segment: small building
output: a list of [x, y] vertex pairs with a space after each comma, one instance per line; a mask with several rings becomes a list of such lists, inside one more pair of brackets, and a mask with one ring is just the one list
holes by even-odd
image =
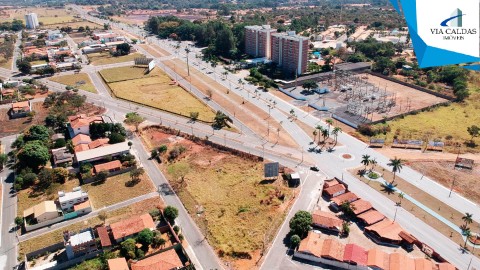
[[13, 119], [24, 117], [26, 117], [32, 110], [30, 101], [23, 101], [19, 102], [16, 102], [12, 103], [10, 111], [10, 118]]
[[89, 149], [81, 152], [76, 152], [75, 155], [76, 162], [81, 163], [91, 162], [101, 160], [108, 156], [109, 157], [114, 157], [119, 156], [130, 153], [130, 147], [127, 142], [122, 142], [116, 144], [108, 145], [101, 147], [93, 149]]
[[367, 265], [368, 255], [367, 257], [367, 252], [364, 248], [359, 246], [355, 244], [350, 243], [345, 245], [344, 256], [343, 261], [349, 264], [358, 266], [362, 266], [366, 267]]
[[337, 178], [332, 178], [334, 179], [326, 180], [324, 182], [323, 188], [325, 189], [335, 185], [341, 184], [340, 183]]
[[97, 251], [97, 247], [95, 238], [93, 232], [91, 228], [86, 229], [82, 230], [77, 234], [72, 234], [71, 232], [67, 231], [64, 232], [64, 243], [67, 256], [69, 260], [82, 255], [96, 251]]
[[338, 217], [331, 213], [323, 211], [317, 210], [315, 210], [312, 214], [312, 226], [327, 230], [335, 233], [339, 233], [341, 229], [342, 223], [342, 219], [341, 221]]
[[108, 145], [109, 141], [109, 139], [107, 138], [99, 138], [89, 143], [88, 146], [89, 149], [93, 149], [104, 146], [104, 145]]
[[148, 229], [153, 230], [155, 229], [155, 225], [153, 220], [150, 214], [144, 214], [140, 216], [135, 216], [131, 218], [111, 224], [110, 226], [113, 238], [117, 243], [119, 243], [130, 237], [134, 236], [140, 232], [144, 229]]
[[351, 203], [359, 199], [355, 193], [349, 192], [347, 192], [331, 199], [331, 208], [333, 208], [333, 210], [338, 211], [340, 206], [345, 202], [349, 202]]
[[27, 224], [41, 223], [47, 221], [52, 220], [60, 216], [61, 216], [61, 211], [57, 209], [57, 207], [54, 201], [44, 201], [24, 211], [23, 215]]
[[92, 141], [89, 135], [83, 134], [81, 133], [72, 138], [72, 142], [73, 146], [76, 146], [80, 144], [87, 144], [87, 145], [92, 142]]
[[112, 242], [110, 236], [106, 227], [104, 226], [99, 226], [101, 227], [97, 227], [97, 234], [100, 240], [100, 243], [102, 247], [102, 249], [107, 249], [112, 247]]
[[345, 245], [335, 239], [325, 239], [322, 248], [321, 257], [327, 259], [336, 261], [341, 262], [343, 262], [345, 247]]
[[390, 254], [389, 263], [389, 270], [396, 270], [411, 269], [415, 269], [415, 263], [413, 259], [403, 254], [397, 253], [392, 253]]
[[378, 243], [382, 243], [392, 245], [400, 245], [402, 238], [398, 235], [403, 230], [398, 224], [387, 219], [381, 221], [365, 228], [365, 233], [367, 233], [374, 241]]
[[120, 161], [119, 160], [115, 160], [110, 162], [99, 164], [94, 166], [94, 172], [97, 173], [101, 172], [102, 171], [109, 172], [109, 173], [117, 171], [121, 169], [122, 165]]
[[363, 213], [371, 209], [372, 209], [372, 207], [371, 203], [365, 200], [361, 199], [358, 200], [353, 202], [352, 201], [351, 205], [353, 209], [353, 213], [356, 215], [362, 214]]
[[415, 244], [418, 240], [412, 235], [408, 233], [405, 231], [401, 231], [399, 234], [399, 235], [402, 240], [402, 246], [408, 251], [412, 251]]
[[70, 116], [68, 117], [69, 125], [68, 123], [68, 128], [70, 135], [71, 139], [72, 138], [79, 134], [90, 135], [89, 129], [91, 123], [103, 123], [104, 121], [103, 117], [101, 116], [93, 116], [89, 117], [84, 114], [79, 114], [81, 115]]
[[95, 53], [104, 51], [108, 49], [106, 45], [104, 44], [93, 44], [86, 46], [82, 48], [82, 53], [85, 54]]
[[73, 192], [69, 192], [65, 193], [64, 191], [59, 191], [58, 193], [60, 206], [64, 212], [65, 211], [70, 212], [74, 210], [74, 206], [81, 203], [88, 201], [89, 197], [88, 198], [88, 193], [83, 191], [80, 187], [76, 187], [71, 191]]
[[183, 264], [175, 250], [176, 249], [169, 249], [169, 250], [149, 256], [141, 260], [131, 262], [131, 270], [152, 270], [156, 269], [161, 270], [174, 270], [183, 268]]
[[52, 153], [54, 164], [56, 166], [68, 166], [72, 164], [74, 155], [70, 153], [66, 147], [60, 147], [62, 148], [54, 149], [51, 151]]
[[53, 134], [51, 137], [51, 140], [55, 141], [61, 139], [65, 139], [65, 136], [64, 135], [60, 133], [55, 133], [57, 134]]
[[367, 254], [367, 265], [370, 269], [375, 270], [382, 270], [389, 269], [389, 260], [390, 256], [386, 253], [379, 249], [375, 248], [374, 249], [370, 249]]
[[445, 263], [440, 263], [436, 266], [438, 266], [438, 270], [456, 270], [455, 266], [454, 266], [451, 264], [447, 262], [443, 262]]
[[47, 38], [50, 42], [51, 41], [59, 39], [62, 39], [64, 37], [62, 33], [61, 34], [60, 30], [51, 30], [47, 32]]
[[434, 263], [430, 260], [423, 258], [415, 258], [414, 261], [415, 266], [415, 270], [426, 270], [437, 269], [435, 268], [434, 267]]
[[130, 270], [127, 263], [126, 259], [124, 257], [120, 257], [120, 258], [109, 259], [107, 262], [109, 269], [110, 270]]
[[346, 188], [343, 184], [337, 184], [324, 189], [323, 191], [323, 195], [330, 199], [340, 195], [346, 193], [347, 189]]
[[374, 209], [367, 211], [357, 216], [357, 217], [364, 225], [369, 226], [381, 221], [385, 219], [385, 216], [376, 210]]

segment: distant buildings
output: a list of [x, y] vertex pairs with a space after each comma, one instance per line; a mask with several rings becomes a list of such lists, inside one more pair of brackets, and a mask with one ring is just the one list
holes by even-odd
[[30, 13], [25, 15], [26, 27], [28, 29], [36, 29], [39, 25], [39, 23], [38, 18], [36, 13]]
[[270, 59], [277, 64], [286, 75], [299, 75], [306, 72], [308, 60], [308, 51], [309, 41], [308, 37], [299, 36], [293, 31], [285, 33], [276, 33], [277, 29], [272, 29], [267, 25], [262, 26], [245, 26], [245, 51], [246, 53], [255, 57]]

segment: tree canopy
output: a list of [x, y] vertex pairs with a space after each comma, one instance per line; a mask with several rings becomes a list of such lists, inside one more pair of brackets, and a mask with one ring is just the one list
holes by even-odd
[[164, 210], [163, 215], [164, 213], [164, 217], [171, 223], [174, 223], [174, 221], [178, 216], [178, 209], [172, 206], [167, 206]]
[[18, 155], [18, 160], [22, 167], [29, 167], [33, 169], [38, 169], [39, 166], [44, 166], [48, 162], [49, 158], [49, 153], [48, 149], [43, 142], [37, 140], [33, 141], [26, 142], [21, 150]]
[[306, 235], [311, 228], [312, 220], [312, 216], [309, 212], [305, 211], [298, 211], [292, 218], [289, 223], [290, 229], [292, 234], [294, 234], [298, 235], [302, 237], [306, 236]]

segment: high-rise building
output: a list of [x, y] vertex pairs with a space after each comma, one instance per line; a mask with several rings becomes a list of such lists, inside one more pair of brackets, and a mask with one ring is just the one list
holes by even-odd
[[245, 26], [245, 53], [254, 57], [265, 57], [270, 59], [271, 55], [271, 35], [276, 32], [276, 29], [272, 29], [269, 25], [257, 26], [258, 25], [253, 26]]
[[26, 27], [28, 29], [36, 29], [39, 25], [39, 23], [38, 18], [36, 13], [30, 13], [25, 15]]
[[308, 52], [309, 38], [297, 35], [296, 35], [294, 31], [292, 31], [285, 33], [276, 33], [272, 34], [271, 45], [271, 57], [272, 61], [278, 65], [283, 71], [287, 75], [299, 75], [306, 72], [307, 68], [308, 58]]

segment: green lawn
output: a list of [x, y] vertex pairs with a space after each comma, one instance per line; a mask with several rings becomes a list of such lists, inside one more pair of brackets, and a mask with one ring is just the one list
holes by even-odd
[[95, 88], [95, 87], [91, 81], [89, 76], [85, 73], [79, 73], [77, 74], [67, 75], [51, 77], [50, 80], [56, 82], [60, 83], [65, 85], [78, 87], [80, 89], [94, 93], [96, 93], [97, 92]]
[[102, 65], [113, 64], [117, 63], [133, 61], [134, 59], [139, 57], [143, 57], [143, 55], [139, 53], [133, 53], [128, 55], [115, 57], [113, 56], [109, 53], [93, 53], [87, 55], [91, 65]]
[[[164, 72], [156, 67], [150, 74], [141, 76], [145, 69], [143, 68], [125, 67], [104, 70], [99, 73], [103, 76], [105, 74], [106, 81], [114, 81], [108, 84], [113, 93], [120, 98], [133, 101], [163, 110], [189, 117], [190, 112], [199, 112], [198, 119], [208, 122], [212, 122], [215, 116], [214, 111], [204, 103], [182, 88], [176, 85], [172, 85], [172, 80]], [[125, 78], [136, 78], [131, 80], [115, 81]], [[126, 77], [122, 77], [124, 73]]]

